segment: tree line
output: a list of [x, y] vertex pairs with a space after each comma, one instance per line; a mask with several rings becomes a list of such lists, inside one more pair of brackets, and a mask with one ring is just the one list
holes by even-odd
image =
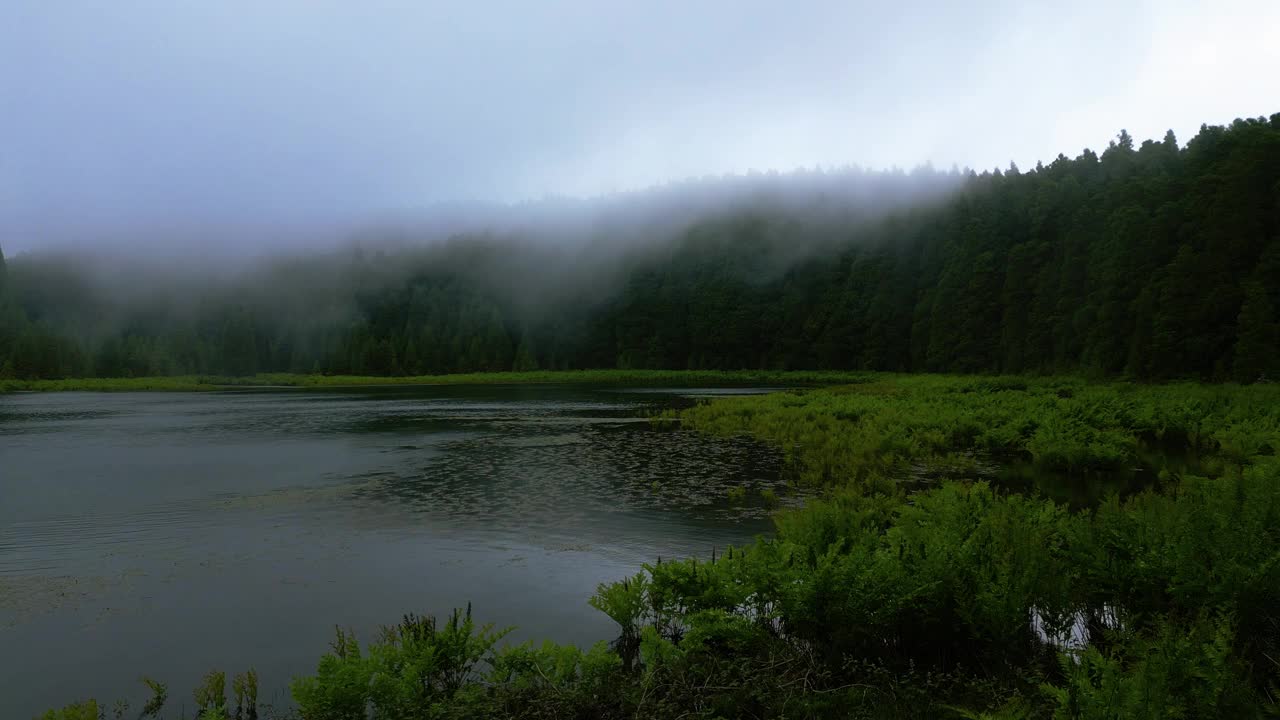
[[[583, 268], [573, 281], [553, 270], [570, 260], [565, 251], [484, 236], [461, 237], [432, 250], [353, 251], [280, 263], [234, 282], [136, 292], [127, 301], [96, 285], [86, 265], [71, 258], [0, 257], [0, 377], [37, 378], [279, 372], [392, 375], [511, 370], [599, 368], [868, 370], [1087, 374], [1250, 381], [1280, 375], [1280, 114], [1206, 127], [1181, 148], [1173, 134], [1139, 144], [1124, 131], [1100, 154], [1088, 150], [1032, 169], [960, 174], [946, 199], [898, 207], [879, 217], [813, 211], [825, 201], [818, 192], [808, 204], [741, 203], [704, 214], [668, 239], [630, 248], [613, 265]], [[555, 276], [538, 287], [530, 277]]]

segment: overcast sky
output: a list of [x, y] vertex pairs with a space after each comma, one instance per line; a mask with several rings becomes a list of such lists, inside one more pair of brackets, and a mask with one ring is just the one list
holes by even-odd
[[1100, 148], [1123, 126], [1141, 141], [1172, 128], [1185, 143], [1201, 124], [1280, 112], [1280, 3], [1275, 0], [1010, 2], [715, 1], [487, 0], [454, 3], [298, 0], [3, 0], [0, 4], [0, 244], [15, 250], [130, 226], [336, 222], [445, 201], [531, 199], [549, 194], [592, 195], [699, 175], [822, 165], [1007, 167]]

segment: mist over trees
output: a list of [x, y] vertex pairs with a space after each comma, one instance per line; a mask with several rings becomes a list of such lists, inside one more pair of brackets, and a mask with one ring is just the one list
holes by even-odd
[[1187, 377], [1249, 381], [1280, 375], [1280, 124], [1279, 114], [1202, 130], [1181, 149], [1172, 134], [1139, 144], [1124, 131], [1101, 155], [1090, 151], [1024, 171], [872, 173], [859, 170], [746, 176], [693, 182], [587, 203], [560, 200], [452, 222], [445, 242], [415, 243], [415, 234], [331, 252], [284, 257], [244, 271], [220, 275], [196, 266], [159, 273], [106, 265], [75, 253], [0, 258], [0, 378], [297, 372], [388, 375], [566, 368], [815, 369], [986, 372], [1081, 372], [1155, 379]]

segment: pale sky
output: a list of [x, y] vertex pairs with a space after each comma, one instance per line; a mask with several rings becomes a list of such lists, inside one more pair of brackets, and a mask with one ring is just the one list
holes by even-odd
[[1101, 148], [1123, 127], [1140, 140], [1173, 130], [1183, 143], [1203, 124], [1280, 112], [1280, 3], [1275, 0], [1015, 2], [879, 2], [484, 0], [457, 3], [297, 0], [3, 0], [0, 4], [0, 244], [13, 252], [69, 237], [88, 241], [112, 228], [230, 223], [348, 223], [376, 213], [455, 201], [516, 201], [553, 194], [593, 195], [708, 174], [840, 165], [1005, 168]]

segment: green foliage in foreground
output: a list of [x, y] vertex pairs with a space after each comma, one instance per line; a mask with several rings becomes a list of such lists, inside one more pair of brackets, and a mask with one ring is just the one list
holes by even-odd
[[676, 386], [821, 385], [862, 382], [877, 376], [869, 373], [838, 372], [764, 371], [572, 370], [567, 371], [492, 372], [480, 373], [410, 376], [368, 376], [273, 373], [238, 377], [192, 376], [127, 378], [78, 378], [58, 380], [28, 380], [0, 379], [0, 392], [11, 391], [199, 391], [246, 387], [343, 387], [409, 385], [480, 385], [554, 383], [575, 384], [625, 384], [655, 386]]
[[623, 633], [611, 650], [600, 644], [588, 651], [552, 644], [497, 648], [497, 634], [456, 615], [442, 627], [411, 618], [362, 655], [351, 637], [343, 632], [314, 675], [293, 685], [300, 716], [308, 720], [372, 718], [773, 717], [1006, 717], [1083, 718], [1260, 717], [1275, 705], [1280, 669], [1272, 660], [1280, 649], [1280, 465], [1272, 459], [1216, 479], [1189, 477], [1172, 493], [1146, 492], [1122, 502], [1113, 498], [1095, 511], [1072, 513], [1050, 501], [996, 493], [984, 483], [952, 483], [902, 500], [844, 490], [779, 517], [778, 536], [715, 558], [653, 564], [633, 578], [601, 587], [591, 604], [617, 621]]
[[[859, 386], [756, 398], [717, 400], [684, 416], [693, 427], [716, 432], [748, 432], [788, 447], [804, 473], [820, 466], [826, 491], [804, 507], [776, 515], [776, 536], [705, 559], [653, 563], [631, 578], [601, 586], [589, 604], [619, 623], [620, 637], [610, 646], [500, 645], [501, 632], [474, 626], [468, 610], [442, 622], [410, 616], [365, 648], [341, 630], [313, 676], [296, 679], [292, 692], [302, 720], [415, 720], [419, 718], [820, 718], [1262, 718], [1280, 713], [1280, 444], [1276, 390], [1269, 386], [1235, 387], [1087, 385], [1072, 380], [889, 378]], [[913, 494], [879, 491], [875, 479], [932, 454], [989, 448], [1031, 453], [1060, 444], [1082, 447], [1076, 467], [1106, 467], [1113, 450], [1152, 441], [1212, 454], [1212, 473], [1174, 473], [1162, 486], [1076, 510], [1047, 498], [1000, 491], [984, 481], [947, 479]], [[875, 445], [892, 460], [876, 460]]]

